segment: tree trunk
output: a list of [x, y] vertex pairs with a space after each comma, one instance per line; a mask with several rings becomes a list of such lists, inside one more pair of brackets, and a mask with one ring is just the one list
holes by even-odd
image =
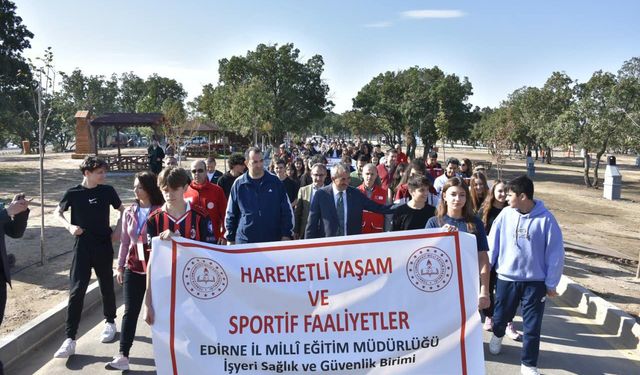
[[586, 186], [588, 187], [592, 187], [591, 179], [590, 178], [589, 174], [590, 164], [590, 160], [591, 158], [589, 152], [585, 148], [584, 159], [584, 181]]
[[605, 145], [596, 155], [596, 162], [594, 168], [594, 181], [593, 186], [594, 188], [598, 188], [599, 186], [598, 171], [600, 163], [601, 157], [605, 152], [606, 148], [606, 146]]
[[552, 151], [551, 147], [546, 147], [545, 158], [546, 156], [545, 160], [546, 164], [551, 164], [552, 152]]
[[414, 136], [413, 133], [410, 128], [406, 128], [404, 133], [405, 141], [406, 141], [405, 148], [406, 153], [410, 159], [413, 159], [415, 156], [416, 141]]

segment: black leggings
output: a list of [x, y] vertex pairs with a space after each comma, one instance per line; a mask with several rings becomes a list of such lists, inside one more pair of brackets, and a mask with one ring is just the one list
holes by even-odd
[[120, 351], [124, 356], [129, 357], [129, 352], [134, 339], [138, 319], [141, 309], [146, 289], [146, 275], [133, 272], [127, 268], [124, 274], [124, 299], [125, 309], [122, 322], [120, 341]]

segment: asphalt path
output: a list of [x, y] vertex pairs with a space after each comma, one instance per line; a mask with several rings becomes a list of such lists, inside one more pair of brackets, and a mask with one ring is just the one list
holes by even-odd
[[[548, 300], [542, 330], [543, 334], [539, 362], [539, 367], [542, 374], [606, 374], [635, 375], [640, 374], [640, 356], [630, 348], [621, 347], [613, 336], [600, 331], [593, 321], [583, 318], [571, 308], [563, 305], [561, 300]], [[67, 359], [52, 359], [53, 354], [64, 339], [62, 332], [58, 338], [50, 340], [29, 354], [28, 359], [5, 370], [7, 374], [23, 375], [38, 374], [47, 375], [70, 374], [114, 374], [120, 371], [108, 370], [104, 366], [118, 351], [119, 345], [118, 341], [106, 344], [100, 343], [98, 338], [103, 327], [101, 304], [86, 313], [81, 323], [75, 355]], [[484, 338], [485, 363], [486, 373], [500, 375], [519, 374], [521, 343], [504, 337], [502, 354], [495, 356], [488, 352], [488, 343], [491, 334], [485, 331]], [[127, 374], [155, 374], [150, 328], [140, 319], [136, 336], [130, 355], [131, 370]], [[118, 329], [123, 311], [122, 305], [118, 310]], [[516, 328], [521, 328], [521, 322], [518, 317], [515, 321]]]

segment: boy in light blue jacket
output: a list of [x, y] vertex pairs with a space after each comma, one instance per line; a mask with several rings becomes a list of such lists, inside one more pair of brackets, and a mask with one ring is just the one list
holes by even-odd
[[540, 335], [546, 297], [554, 297], [558, 295], [556, 289], [562, 274], [564, 263], [564, 250], [561, 230], [553, 215], [546, 209], [542, 201], [533, 199], [534, 188], [533, 183], [527, 176], [519, 176], [507, 184], [507, 199], [509, 206], [503, 209], [494, 222], [488, 238], [490, 263], [495, 267], [498, 277], [496, 288], [496, 302], [493, 320], [493, 334], [488, 348], [492, 354], [499, 354], [507, 323], [512, 320], [519, 305], [522, 304], [523, 326], [523, 348], [521, 358], [521, 374], [538, 374], [537, 364], [539, 352]]

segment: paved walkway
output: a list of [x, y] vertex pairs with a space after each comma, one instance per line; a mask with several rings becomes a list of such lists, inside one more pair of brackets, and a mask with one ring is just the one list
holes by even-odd
[[[539, 366], [543, 374], [614, 374], [625, 375], [640, 374], [640, 357], [628, 348], [615, 348], [616, 342], [608, 335], [596, 332], [592, 321], [579, 317], [571, 308], [560, 305], [560, 301], [553, 301], [546, 306]], [[113, 374], [119, 371], [106, 370], [105, 365], [118, 350], [118, 342], [107, 344], [99, 343], [97, 339], [102, 329], [100, 305], [83, 317], [75, 355], [68, 359], [50, 359], [62, 341], [62, 336], [56, 340], [51, 340], [32, 353], [28, 362], [8, 369], [7, 374], [23, 375], [32, 374], [52, 375], [65, 374]], [[521, 344], [505, 338], [503, 342], [503, 352], [498, 356], [489, 355], [488, 349], [489, 333], [485, 333], [486, 373], [500, 375], [519, 374]], [[137, 334], [131, 353], [131, 370], [127, 374], [155, 374], [149, 326], [140, 319]], [[122, 317], [123, 307], [118, 310], [118, 316]], [[515, 327], [520, 327], [520, 322], [517, 318]]]

